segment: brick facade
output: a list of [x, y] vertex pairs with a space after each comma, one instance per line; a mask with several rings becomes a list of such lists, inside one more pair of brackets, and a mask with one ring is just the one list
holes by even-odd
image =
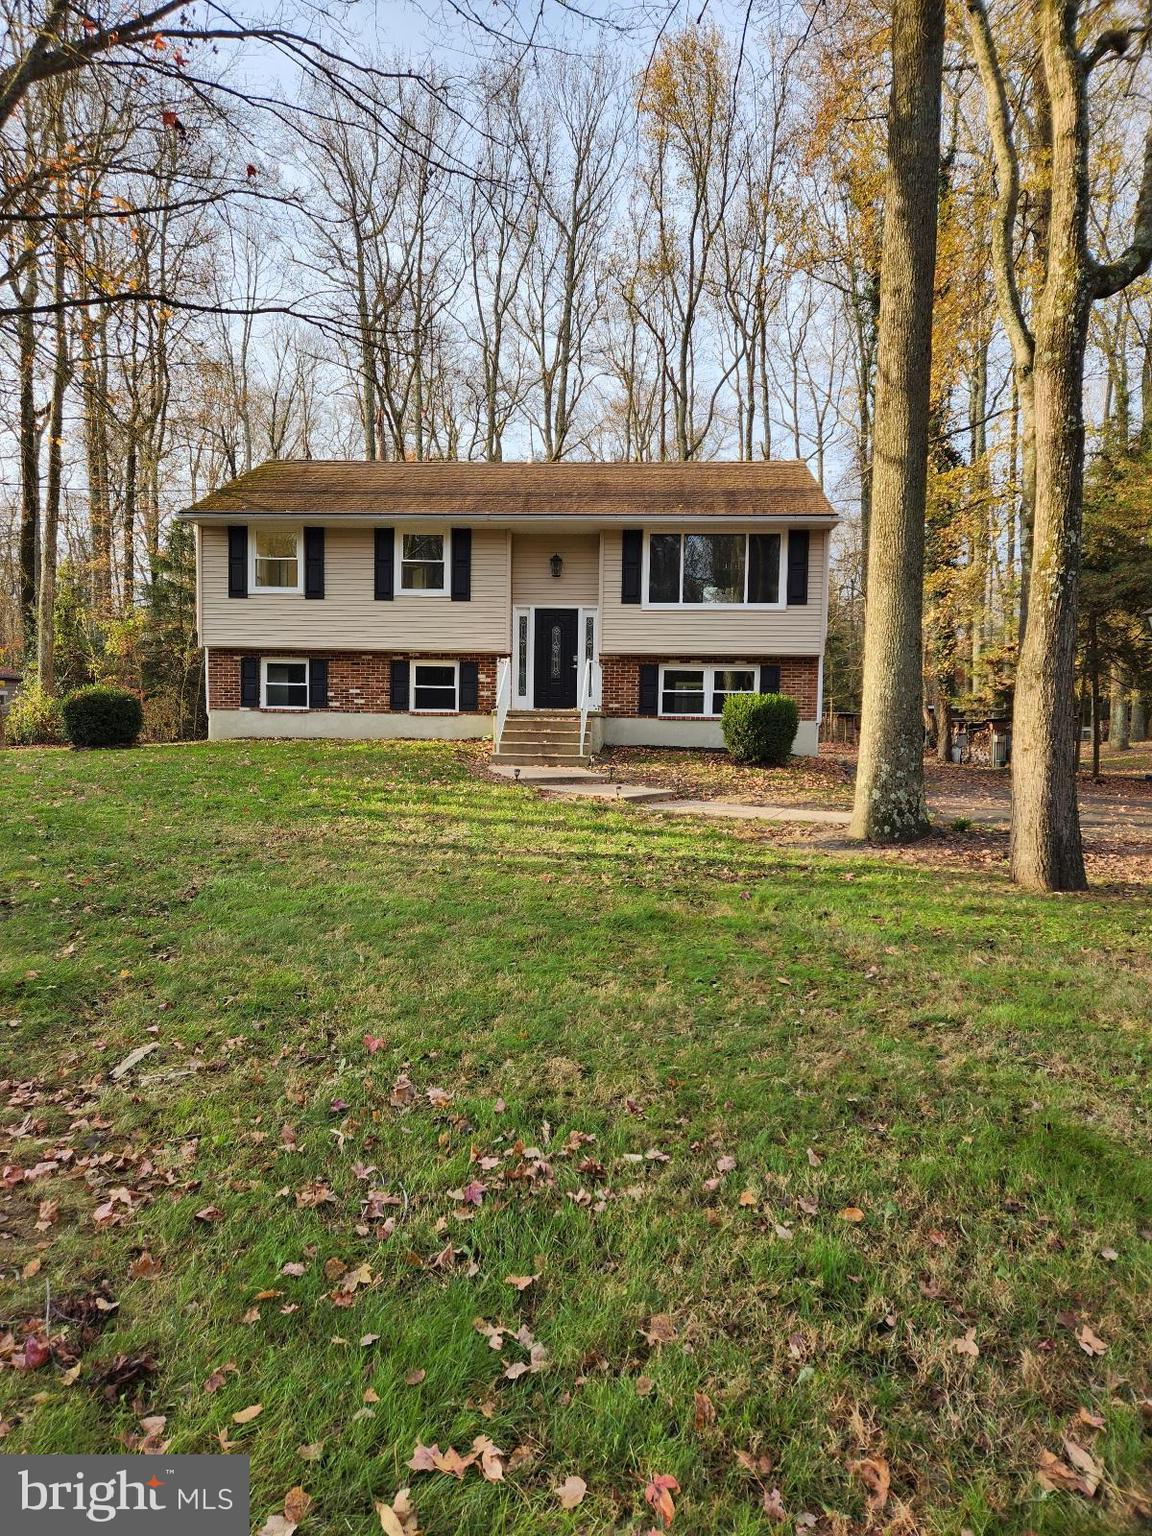
[[478, 665], [478, 713], [493, 713], [495, 706], [497, 656], [489, 654], [462, 654], [448, 657], [404, 652], [363, 652], [304, 650], [287, 646], [274, 649], [224, 650], [213, 648], [208, 651], [208, 697], [210, 710], [240, 710], [240, 660], [245, 656], [287, 655], [294, 659], [326, 658], [328, 662], [328, 711], [356, 713], [382, 713], [390, 710], [390, 671], [392, 662], [399, 659], [437, 661], [475, 661]]
[[[677, 661], [676, 657], [628, 656], [602, 656], [603, 686], [603, 711], [605, 715], [626, 717], [638, 715], [639, 687], [639, 668], [646, 664], [667, 664]], [[767, 664], [779, 665], [781, 674], [781, 692], [796, 699], [802, 721], [816, 719], [819, 657], [753, 657], [745, 654], [734, 658], [708, 658], [708, 665]], [[694, 717], [678, 716], [681, 720]]]

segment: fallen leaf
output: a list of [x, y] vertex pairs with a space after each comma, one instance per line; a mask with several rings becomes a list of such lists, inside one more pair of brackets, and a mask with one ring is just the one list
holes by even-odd
[[821, 1167], [822, 1160], [812, 1147], [808, 1147], [806, 1153], [808, 1164], [814, 1169]]
[[763, 1491], [762, 1500], [762, 1510], [772, 1521], [781, 1522], [787, 1520], [787, 1512], [782, 1500], [781, 1490], [777, 1486]]
[[864, 1219], [864, 1212], [860, 1208], [853, 1206], [849, 1206], [842, 1209], [838, 1212], [838, 1217], [843, 1220], [853, 1223], [861, 1223]]
[[375, 1507], [384, 1536], [419, 1536], [416, 1511], [412, 1503], [409, 1489], [401, 1488], [390, 1505], [378, 1501]]
[[237, 1424], [245, 1424], [252, 1421], [262, 1413], [264, 1406], [260, 1403], [256, 1403], [237, 1412], [232, 1415], [232, 1421]]
[[641, 1329], [642, 1334], [650, 1345], [661, 1345], [673, 1342], [676, 1338], [676, 1329], [672, 1318], [667, 1314], [655, 1314], [650, 1319], [647, 1329]]
[[[155, 1042], [136, 1048], [115, 1067], [110, 1071], [110, 1078], [114, 1081], [118, 1081], [134, 1068], [137, 1064], [150, 1054], [160, 1048], [159, 1042]], [[123, 976], [131, 973], [121, 972]]]
[[301, 1459], [310, 1462], [319, 1460], [323, 1452], [324, 1443], [324, 1440], [300, 1445], [296, 1450]]
[[1076, 1333], [1077, 1341], [1081, 1349], [1090, 1356], [1100, 1356], [1107, 1351], [1108, 1346], [1093, 1330], [1089, 1325], [1084, 1323]]
[[850, 1463], [848, 1468], [865, 1486], [868, 1491], [867, 1500], [870, 1509], [875, 1512], [881, 1511], [887, 1502], [890, 1488], [890, 1470], [886, 1461], [881, 1458], [864, 1458]]
[[708, 1395], [697, 1390], [694, 1394], [694, 1421], [695, 1427], [698, 1431], [715, 1423], [716, 1419], [716, 1408]]
[[671, 1495], [680, 1491], [678, 1481], [672, 1475], [658, 1475], [650, 1479], [645, 1490], [645, 1499], [666, 1528], [671, 1526], [675, 1513], [675, 1506]]
[[480, 1470], [484, 1480], [491, 1482], [501, 1482], [504, 1477], [503, 1452], [486, 1436], [478, 1436], [472, 1443], [472, 1458], [479, 1457]]
[[259, 1531], [258, 1536], [292, 1536], [296, 1528], [295, 1524], [280, 1513], [273, 1513], [266, 1521], [264, 1525]]
[[975, 1340], [975, 1327], [968, 1328], [963, 1337], [952, 1341], [952, 1350], [956, 1353], [966, 1355], [974, 1358], [978, 1356], [980, 1352]]
[[650, 1395], [654, 1391], [655, 1384], [653, 1380], [646, 1376], [640, 1376], [636, 1378], [635, 1387], [637, 1395], [642, 1397]]
[[426, 1377], [426, 1371], [422, 1368], [417, 1368], [407, 1372], [404, 1378], [404, 1384], [410, 1387], [418, 1385], [424, 1381]]
[[509, 1275], [505, 1277], [504, 1283], [513, 1287], [522, 1293], [539, 1278], [539, 1273], [523, 1276], [513, 1275]]
[[587, 1491], [587, 1485], [584, 1479], [576, 1475], [570, 1475], [554, 1490], [562, 1508], [568, 1510], [575, 1508], [583, 1501]]
[[288, 1493], [285, 1498], [284, 1509], [285, 1518], [295, 1526], [300, 1524], [308, 1513], [313, 1502], [312, 1496], [307, 1493], [302, 1486], [296, 1485]]

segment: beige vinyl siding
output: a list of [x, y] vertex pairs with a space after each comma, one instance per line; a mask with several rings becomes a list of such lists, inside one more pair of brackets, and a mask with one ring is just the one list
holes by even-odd
[[[620, 602], [622, 533], [615, 529], [604, 531], [601, 543], [600, 649], [603, 655], [651, 655], [703, 659], [709, 656], [814, 655], [823, 649], [826, 620], [828, 530], [811, 528], [810, 538], [808, 604], [775, 609], [652, 608]], [[709, 524], [708, 531], [745, 532], [746, 527]]]
[[[554, 535], [532, 535], [512, 532], [512, 591], [514, 604], [524, 606], [595, 606], [598, 600], [599, 572], [599, 536], [560, 532]], [[558, 553], [563, 559], [563, 574], [557, 579], [551, 575], [550, 558]]]
[[416, 596], [397, 593], [392, 601], [374, 600], [374, 536], [372, 527], [341, 528], [328, 525], [325, 540], [325, 598], [308, 600], [301, 594], [250, 594], [247, 599], [230, 599], [227, 594], [227, 528], [220, 526], [201, 527], [201, 643], [209, 647], [326, 648], [360, 650], [414, 650], [445, 654], [474, 651], [509, 652], [510, 643], [511, 539], [506, 530], [473, 529], [471, 601], [454, 603], [449, 596]]

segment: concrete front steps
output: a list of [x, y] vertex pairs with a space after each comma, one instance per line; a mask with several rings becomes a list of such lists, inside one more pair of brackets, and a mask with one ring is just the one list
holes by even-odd
[[585, 766], [591, 758], [589, 753], [579, 754], [580, 718], [576, 711], [510, 711], [507, 717], [499, 750], [493, 753], [493, 763], [512, 765], [535, 765], [578, 768]]

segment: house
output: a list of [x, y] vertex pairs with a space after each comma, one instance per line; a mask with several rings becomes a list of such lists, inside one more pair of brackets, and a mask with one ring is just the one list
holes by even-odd
[[580, 752], [608, 743], [719, 747], [723, 701], [732, 692], [781, 691], [797, 698], [801, 718], [794, 751], [817, 751], [833, 510], [804, 463], [523, 463], [270, 461], [214, 491], [181, 515], [196, 526], [199, 636], [205, 651], [209, 737], [446, 738], [503, 736], [517, 720], [552, 731], [579, 724]]
[[0, 715], [8, 708], [22, 682], [22, 674], [16, 670], [5, 668], [0, 668]]

